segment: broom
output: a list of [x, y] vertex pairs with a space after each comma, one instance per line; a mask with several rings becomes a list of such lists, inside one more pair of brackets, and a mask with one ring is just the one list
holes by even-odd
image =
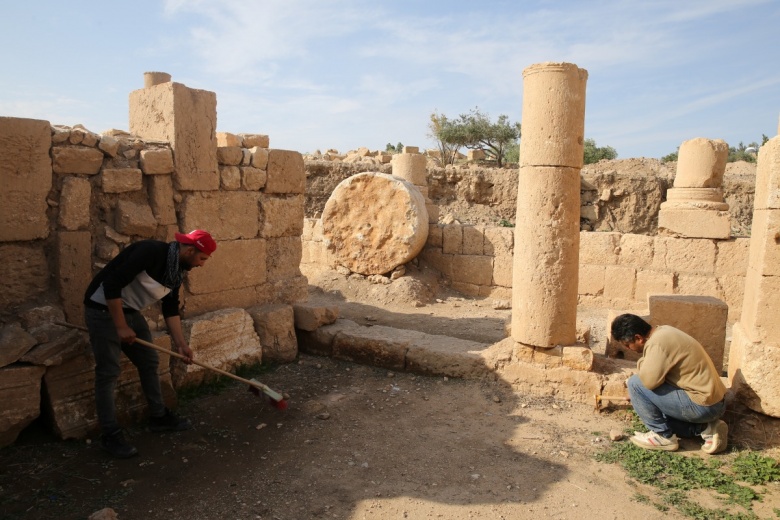
[[[224, 370], [205, 364], [196, 360], [192, 360], [193, 364], [249, 385], [249, 391], [258, 396], [265, 394], [269, 399], [270, 404], [275, 408], [281, 410], [287, 410], [288, 404], [283, 396], [266, 385], [254, 379], [248, 380]], [[177, 353], [141, 339], [136, 338], [135, 342], [152, 349], [183, 360], [187, 359], [184, 355]], [[88, 332], [88, 328], [65, 322], [55, 320], [53, 323], [57, 325], [68, 327]]]

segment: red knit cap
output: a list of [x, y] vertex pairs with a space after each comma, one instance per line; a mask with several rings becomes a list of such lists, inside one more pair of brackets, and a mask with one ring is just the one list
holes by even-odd
[[175, 233], [175, 238], [177, 242], [188, 245], [192, 245], [205, 254], [210, 255], [216, 250], [217, 245], [211, 235], [206, 231], [196, 229], [187, 234]]

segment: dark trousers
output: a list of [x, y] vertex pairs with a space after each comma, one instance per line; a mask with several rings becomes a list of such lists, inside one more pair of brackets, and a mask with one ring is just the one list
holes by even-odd
[[[116, 418], [115, 391], [116, 383], [120, 373], [120, 353], [124, 352], [138, 370], [141, 386], [148, 403], [151, 417], [158, 417], [164, 415], [165, 411], [158, 373], [159, 359], [156, 351], [137, 343], [129, 344], [121, 343], [109, 311], [85, 307], [85, 319], [95, 360], [95, 396], [98, 419], [103, 433], [110, 434], [120, 428]], [[125, 312], [126, 323], [134, 330], [138, 338], [151, 342], [152, 337], [144, 317], [140, 312]]]

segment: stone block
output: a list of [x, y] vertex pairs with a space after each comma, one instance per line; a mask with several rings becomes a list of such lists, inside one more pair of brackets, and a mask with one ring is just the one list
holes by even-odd
[[265, 187], [267, 179], [267, 171], [247, 166], [241, 166], [242, 188], [249, 191], [258, 191]]
[[238, 134], [243, 140], [243, 146], [246, 148], [260, 147], [261, 148], [269, 148], [270, 144], [270, 140], [268, 135], [258, 134], [251, 134], [244, 133]]
[[173, 82], [167, 82], [155, 86], [130, 92], [130, 132], [142, 138], [169, 141], [173, 154], [175, 172], [174, 182], [177, 189], [185, 191], [194, 190], [218, 190], [220, 181], [216, 154], [217, 144], [215, 129], [217, 125], [216, 102], [216, 93], [189, 88], [182, 84]]
[[728, 305], [724, 302], [716, 298], [706, 296], [660, 295], [650, 295], [648, 299], [649, 310], [652, 325], [670, 325], [688, 334], [701, 343], [719, 372], [723, 370], [723, 364], [726, 336]]
[[104, 156], [102, 152], [96, 149], [77, 146], [56, 146], [51, 149], [52, 155], [52, 168], [55, 173], [62, 174], [78, 174], [93, 175], [99, 173], [103, 163]]
[[507, 255], [511, 257], [513, 252], [514, 236], [514, 229], [506, 227], [486, 227], [484, 231], [483, 254], [495, 256]]
[[455, 255], [453, 258], [453, 277], [452, 281], [477, 285], [491, 285], [493, 272], [493, 258], [488, 256], [464, 255]]
[[147, 175], [151, 175], [170, 174], [174, 172], [174, 168], [173, 155], [170, 149], [165, 148], [161, 149], [148, 149], [140, 151], [140, 167], [143, 173]]
[[594, 361], [594, 353], [589, 347], [582, 345], [570, 345], [562, 347], [562, 366], [577, 370], [589, 371], [592, 370]]
[[465, 226], [462, 228], [463, 238], [463, 246], [462, 253], [465, 255], [483, 255], [484, 230], [484, 226]]
[[409, 345], [406, 357], [406, 370], [420, 374], [453, 377], [469, 379], [480, 379], [489, 375], [494, 367], [492, 353], [485, 344], [451, 337], [408, 331]]
[[442, 254], [440, 248], [424, 248], [419, 257], [421, 260], [435, 270], [443, 274], [446, 278], [451, 279], [452, 277], [452, 264], [455, 255]]
[[42, 326], [47, 325], [56, 320], [64, 321], [64, 314], [60, 308], [50, 305], [42, 305], [27, 309], [17, 314], [23, 328], [28, 331]]
[[68, 330], [50, 338], [47, 342], [40, 343], [21, 356], [19, 360], [24, 363], [41, 366], [57, 366], [81, 354], [86, 350], [91, 348], [88, 338], [88, 336], [76, 330]]
[[729, 322], [732, 323], [740, 318], [744, 296], [745, 280], [745, 276], [722, 276], [718, 278], [718, 283], [723, 293], [723, 298], [729, 306]]
[[60, 298], [67, 322], [78, 324], [83, 324], [83, 302], [84, 293], [92, 278], [91, 243], [91, 235], [89, 231], [64, 231], [57, 234], [57, 261], [56, 276]]
[[[253, 319], [245, 309], [228, 308], [204, 314], [200, 316], [182, 321], [182, 327], [186, 340], [200, 362], [227, 371], [232, 371], [243, 365], [258, 364], [262, 362], [262, 347], [254, 326]], [[197, 384], [216, 377], [214, 373], [196, 365], [187, 365], [177, 362], [172, 368], [173, 381], [176, 387]]]
[[300, 236], [292, 236], [267, 239], [267, 278], [269, 282], [274, 282], [288, 278], [292, 278], [300, 275], [299, 267], [302, 255], [302, 246]]
[[497, 372], [500, 379], [511, 386], [513, 391], [523, 394], [553, 397], [564, 400], [592, 405], [594, 395], [600, 393], [602, 384], [601, 376], [593, 372], [572, 369], [564, 366], [553, 368], [547, 368], [531, 363], [518, 362], [503, 365]]
[[[511, 288], [512, 284], [512, 277], [513, 261], [511, 255], [501, 254], [492, 258], [492, 284], [495, 285]], [[490, 259], [492, 257], [482, 257]]]
[[114, 226], [117, 231], [126, 235], [131, 235], [140, 236], [146, 238], [153, 236], [156, 232], [158, 223], [149, 205], [145, 203], [138, 203], [128, 200], [120, 199], [117, 203], [115, 210], [114, 221]]
[[267, 256], [266, 243], [265, 239], [252, 239], [248, 240], [226, 240], [218, 242], [218, 249], [202, 267], [191, 270], [187, 277], [187, 288], [193, 294], [205, 294], [260, 285], [266, 282], [266, 260]]
[[0, 368], [1, 368], [16, 362], [21, 357], [36, 345], [37, 341], [33, 336], [23, 329], [18, 322], [12, 322], [0, 327]]
[[45, 370], [43, 367], [17, 365], [0, 369], [0, 400], [5, 404], [0, 410], [0, 448], [11, 445], [17, 438], [20, 432], [40, 415], [41, 393], [41, 383], [43, 374]]
[[239, 148], [243, 146], [243, 138], [235, 134], [224, 132], [216, 132], [217, 146], [220, 147], [230, 147]]
[[456, 224], [450, 224], [444, 226], [442, 230], [442, 253], [447, 254], [453, 254], [455, 255], [463, 253], [463, 226]]
[[332, 356], [334, 339], [339, 335], [344, 333], [349, 334], [354, 331], [359, 331], [363, 327], [352, 321], [344, 319], [337, 319], [333, 324], [320, 327], [311, 332], [302, 330], [297, 331], [297, 335], [299, 351], [315, 355], [328, 356]]
[[600, 265], [582, 265], [579, 267], [578, 286], [578, 294], [583, 295], [590, 295], [599, 296], [603, 294], [605, 289], [605, 282], [606, 266]]
[[0, 178], [3, 188], [0, 192], [0, 242], [34, 240], [49, 237], [49, 222], [46, 214], [48, 207], [46, 200], [52, 185], [52, 167], [49, 151], [51, 147], [51, 127], [48, 121], [7, 117], [0, 117]]
[[200, 192], [185, 195], [180, 208], [180, 216], [183, 229], [207, 229], [216, 240], [252, 239], [258, 236], [259, 202], [260, 193], [254, 192], [222, 192], [216, 193]]
[[751, 238], [736, 238], [716, 242], [715, 274], [719, 277], [726, 275], [731, 276], [744, 276], [747, 270], [749, 255], [751, 244]]
[[102, 189], [104, 193], [121, 193], [141, 190], [143, 186], [142, 179], [143, 174], [140, 169], [132, 168], [121, 168], [119, 169], [103, 169], [101, 176], [102, 184]]
[[240, 166], [243, 160], [243, 149], [237, 146], [219, 146], [217, 149], [217, 155], [218, 163], [222, 165], [233, 166]]
[[108, 135], [101, 135], [98, 144], [98, 148], [102, 151], [107, 155], [113, 158], [117, 157], [119, 146], [119, 141], [112, 136]]
[[607, 265], [605, 269], [605, 280], [604, 297], [612, 299], [623, 300], [630, 300], [634, 299], [636, 280], [636, 268], [625, 266]]
[[688, 273], [700, 275], [714, 273], [715, 263], [715, 240], [706, 239], [663, 237], [657, 236], [655, 240], [655, 252], [653, 260], [653, 268], [659, 270], [668, 270], [680, 273]]
[[654, 239], [652, 236], [640, 235], [626, 233], [621, 236], [619, 244], [620, 250], [617, 262], [621, 265], [626, 265], [638, 268], [646, 268], [653, 265], [654, 247]]
[[173, 182], [170, 176], [154, 176], [149, 178], [148, 188], [149, 200], [153, 214], [157, 221], [161, 225], [175, 225], [177, 221], [174, 203]]
[[580, 239], [579, 264], [606, 265], [614, 265], [618, 263], [618, 254], [620, 250], [621, 233], [609, 233], [580, 231]]
[[268, 167], [269, 151], [267, 148], [254, 147], [250, 149], [251, 155], [250, 163], [252, 167], [259, 168], [257, 169], [267, 170]]
[[315, 304], [305, 303], [300, 303], [293, 306], [295, 328], [307, 331], [313, 331], [323, 326], [332, 324], [339, 318], [339, 308], [336, 306], [320, 306]]
[[723, 298], [722, 289], [719, 286], [716, 278], [712, 276], [700, 276], [685, 274], [678, 274], [676, 284], [676, 293], [682, 295], [710, 296], [716, 298]]
[[721, 139], [714, 140], [698, 137], [684, 142], [680, 145], [678, 157], [679, 156], [674, 184], [674, 188], [719, 188], [722, 184], [728, 153], [728, 145]]
[[299, 152], [280, 150], [270, 150], [268, 155], [267, 176], [267, 180], [265, 190], [266, 193], [276, 193], [303, 194], [305, 189], [305, 173], [303, 159]]
[[23, 245], [11, 244], [0, 244], [0, 263], [3, 267], [3, 275], [0, 279], [0, 309], [9, 310], [26, 302], [33, 301], [39, 296], [47, 291], [50, 278], [49, 268], [43, 244], [27, 244]]
[[303, 233], [304, 209], [304, 195], [287, 196], [283, 195], [271, 195], [261, 194], [260, 200], [261, 216], [260, 237], [273, 238], [285, 236], [299, 236]]
[[674, 294], [674, 276], [672, 273], [652, 270], [638, 270], [636, 277], [636, 283], [634, 299], [640, 301], [645, 301], [648, 296], [654, 294]]
[[[265, 300], [268, 302], [294, 304], [306, 301], [308, 298], [308, 280], [306, 276], [299, 274], [298, 275], [281, 279], [270, 283], [272, 290], [270, 300]], [[258, 295], [263, 290], [263, 286], [258, 287]]]
[[294, 324], [294, 314], [292, 306], [280, 304], [272, 304], [247, 309], [254, 322], [255, 330], [259, 337], [263, 352], [263, 361], [274, 363], [288, 363], [296, 359], [298, 352], [298, 347]]
[[780, 349], [775, 342], [771, 344], [752, 341], [739, 322], [733, 326], [728, 372], [731, 387], [737, 395], [737, 399], [751, 409], [760, 413], [776, 418], [780, 417], [780, 379], [777, 375], [777, 368], [780, 364]]
[[187, 315], [197, 316], [209, 312], [227, 308], [233, 308], [237, 307], [246, 308], [259, 304], [270, 303], [273, 298], [268, 298], [261, 294], [261, 287], [265, 287], [266, 283], [261, 286], [251, 286], [238, 289], [229, 289], [216, 292], [197, 294], [193, 294], [187, 290], [183, 291], [181, 303], [182, 303], [182, 311], [186, 311]]
[[478, 285], [459, 281], [452, 281], [451, 284], [452, 289], [459, 293], [467, 295], [476, 297], [480, 295], [481, 289], [483, 286]]
[[334, 358], [356, 363], [396, 370], [403, 370], [405, 366], [406, 353], [410, 345], [409, 332], [383, 326], [374, 326], [342, 330], [334, 337], [332, 345], [332, 354]]
[[750, 268], [760, 273], [764, 276], [780, 276], [780, 209], [761, 210], [756, 209], [753, 214], [751, 232], [749, 258]]
[[749, 267], [745, 281], [745, 294], [740, 321], [743, 325], [751, 341], [757, 342], [768, 341], [777, 342], [777, 338], [780, 338], [780, 298], [780, 276], [764, 276]]
[[658, 216], [658, 228], [678, 237], [692, 238], [726, 239], [730, 238], [731, 226], [729, 212], [712, 209], [691, 209], [667, 208], [661, 207]]
[[220, 166], [219, 169], [220, 172], [221, 186], [223, 190], [237, 190], [241, 188], [241, 172], [239, 166]]
[[756, 181], [754, 201], [754, 210], [776, 209], [780, 209], [780, 136], [775, 136], [764, 144], [759, 150], [756, 174]]
[[88, 227], [90, 222], [90, 210], [91, 188], [90, 182], [86, 179], [73, 176], [64, 178], [59, 203], [58, 225], [62, 228], [69, 231], [74, 231]]

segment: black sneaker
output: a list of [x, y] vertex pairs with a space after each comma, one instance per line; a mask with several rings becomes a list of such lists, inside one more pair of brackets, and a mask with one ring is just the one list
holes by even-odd
[[166, 408], [164, 416], [158, 417], [150, 417], [149, 424], [149, 430], [153, 432], [178, 431], [188, 430], [192, 428], [191, 422], [187, 419], [178, 416]]
[[119, 429], [109, 434], [102, 434], [100, 442], [101, 448], [113, 456], [113, 457], [123, 459], [132, 457], [138, 454], [137, 449], [126, 441], [121, 429]]

